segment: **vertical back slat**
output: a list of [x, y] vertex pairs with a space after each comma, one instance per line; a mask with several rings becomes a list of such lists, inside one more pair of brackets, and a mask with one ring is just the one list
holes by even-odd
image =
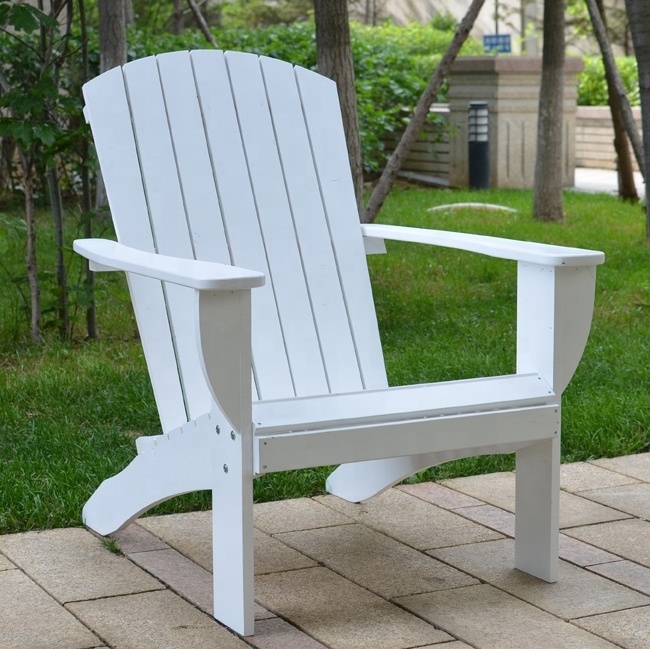
[[[182, 258], [195, 258], [185, 210], [185, 205], [171, 132], [156, 58], [150, 57], [132, 63], [124, 68], [124, 72], [142, 175], [156, 249], [159, 253]], [[203, 376], [195, 337], [194, 308], [194, 290], [167, 283], [164, 288], [166, 294], [168, 309], [176, 352], [175, 356], [179, 371], [189, 418], [193, 418], [209, 412], [211, 399]], [[176, 75], [174, 84], [182, 84], [181, 75]]]
[[[240, 266], [269, 274], [264, 245], [261, 235], [236, 113], [230, 89], [230, 84], [224, 56], [221, 52], [207, 51], [195, 51], [191, 56], [215, 179], [233, 263]], [[265, 286], [253, 291], [253, 344], [254, 372], [259, 398], [268, 399], [287, 397], [295, 394], [272, 285], [268, 280]]]
[[258, 56], [230, 52], [225, 55], [257, 210], [257, 215], [273, 286], [296, 395], [302, 396], [328, 393], [328, 388], [318, 338], [302, 266], [302, 262], [278, 152]]
[[352, 326], [355, 347], [365, 388], [381, 388], [387, 386], [387, 381], [369, 277], [360, 228], [346, 145], [337, 93], [332, 91], [333, 81], [303, 68], [296, 67], [295, 71], [315, 162], [326, 216], [328, 221], [344, 293], [348, 316]]
[[[154, 246], [133, 132], [127, 96], [121, 69], [117, 68], [86, 84], [84, 90], [87, 111], [118, 237], [126, 245], [153, 252]], [[167, 431], [181, 425], [187, 420], [179, 376], [174, 363], [174, 349], [161, 282], [131, 274], [128, 278], [131, 295], [163, 430]]]
[[278, 60], [264, 57], [260, 59], [281, 163], [300, 249], [301, 258], [329, 385], [331, 392], [344, 392], [362, 389], [362, 383], [330, 236], [326, 221], [312, 153], [293, 66]]

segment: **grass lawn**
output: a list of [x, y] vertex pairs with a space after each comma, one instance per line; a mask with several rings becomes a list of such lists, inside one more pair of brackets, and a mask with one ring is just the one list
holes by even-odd
[[[27, 324], [17, 286], [21, 286], [23, 252], [20, 232], [0, 228], [2, 262], [0, 272], [0, 533], [81, 524], [81, 506], [100, 482], [125, 466], [135, 453], [134, 437], [159, 432], [156, 412], [123, 277], [106, 272], [97, 276], [101, 342], [83, 342], [80, 323], [74, 343], [61, 344], [52, 330], [45, 345], [35, 346], [26, 341]], [[639, 207], [623, 204], [612, 196], [566, 193], [564, 225], [533, 222], [530, 191], [463, 192], [400, 187], [391, 194], [381, 215], [381, 222], [472, 232], [604, 250], [608, 261], [598, 269], [596, 305], [591, 335], [581, 364], [563, 399], [563, 461], [628, 454], [647, 450], [650, 445], [650, 251], [645, 244], [644, 219]], [[392, 385], [512, 373], [515, 367], [515, 264], [451, 250], [388, 242], [388, 254], [369, 257], [389, 378]], [[322, 493], [326, 468], [266, 476], [256, 481], [255, 496], [259, 501]], [[470, 458], [442, 465], [417, 476], [413, 480], [447, 477], [514, 468], [513, 456]], [[479, 201], [516, 207], [517, 213], [460, 210], [426, 211], [433, 205]], [[156, 507], [158, 513], [209, 507], [209, 494], [199, 492]], [[46, 295], [52, 283], [48, 259], [51, 233], [46, 214], [41, 221], [42, 272]], [[80, 271], [71, 261], [71, 282]], [[72, 225], [70, 238], [77, 236]]]

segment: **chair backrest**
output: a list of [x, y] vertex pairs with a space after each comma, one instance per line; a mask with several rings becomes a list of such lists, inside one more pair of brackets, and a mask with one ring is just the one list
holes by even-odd
[[[86, 117], [90, 123], [118, 239], [126, 245], [163, 254], [228, 263], [266, 273], [267, 285], [253, 291], [253, 378], [257, 397], [262, 400], [385, 387], [386, 378], [335, 84], [316, 73], [272, 59], [249, 54], [214, 51], [174, 52], [136, 61], [103, 74], [85, 85]], [[132, 275], [129, 285], [164, 431], [209, 411], [210, 399], [200, 368], [195, 340], [193, 291]]]

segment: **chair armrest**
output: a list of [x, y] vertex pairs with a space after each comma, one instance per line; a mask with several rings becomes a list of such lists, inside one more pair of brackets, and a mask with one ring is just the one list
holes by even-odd
[[488, 236], [381, 224], [361, 224], [363, 238], [386, 239], [434, 245], [464, 250], [499, 258], [550, 266], [595, 266], [603, 263], [605, 258], [604, 253], [590, 250], [500, 238]]
[[90, 260], [92, 270], [120, 270], [200, 290], [226, 290], [249, 289], [263, 285], [266, 277], [262, 273], [220, 263], [178, 258], [139, 250], [113, 241], [102, 239], [82, 239], [74, 241], [73, 247], [76, 252]]

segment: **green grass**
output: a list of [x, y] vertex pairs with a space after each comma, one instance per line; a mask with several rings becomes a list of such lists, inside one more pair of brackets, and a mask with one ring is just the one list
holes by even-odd
[[[5, 229], [3, 264], [0, 276], [0, 533], [81, 524], [81, 506], [100, 482], [121, 469], [134, 455], [134, 437], [159, 433], [157, 415], [124, 282], [119, 274], [104, 273], [97, 276], [101, 342], [83, 342], [80, 323], [76, 327], [76, 341], [60, 344], [50, 324], [45, 345], [37, 346], [28, 343], [24, 309], [15, 286], [21, 282], [23, 252], [20, 236]], [[380, 218], [382, 222], [472, 232], [600, 249], [607, 254], [606, 264], [598, 269], [596, 306], [592, 331], [583, 360], [563, 399], [563, 461], [573, 461], [645, 451], [650, 443], [650, 252], [646, 246], [642, 211], [606, 195], [566, 194], [566, 224], [542, 224], [532, 220], [530, 191], [453, 192], [410, 187], [393, 191]], [[370, 265], [389, 377], [392, 384], [454, 379], [514, 372], [515, 359], [515, 264], [451, 250], [388, 242], [388, 255], [371, 256]], [[264, 476], [255, 483], [255, 497], [258, 501], [322, 493], [327, 468]], [[412, 479], [440, 478], [513, 468], [513, 456], [486, 457], [446, 463]], [[429, 206], [466, 201], [483, 201], [515, 207], [519, 214], [463, 210], [428, 213]], [[160, 513], [209, 507], [209, 494], [197, 493], [170, 501], [153, 510]], [[51, 291], [51, 230], [43, 214], [40, 233], [44, 290]], [[72, 279], [80, 274], [70, 254]]]

